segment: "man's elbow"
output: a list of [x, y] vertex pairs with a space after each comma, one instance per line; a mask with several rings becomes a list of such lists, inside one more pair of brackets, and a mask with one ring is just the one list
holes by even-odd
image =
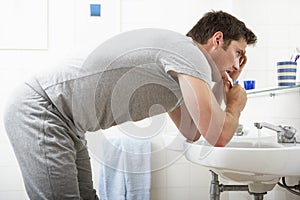
[[221, 136], [220, 136], [217, 141], [214, 145], [216, 147], [224, 147], [228, 144], [230, 140], [228, 140], [228, 139]]
[[221, 135], [218, 138], [214, 137], [215, 138], [210, 137], [206, 137], [204, 136], [208, 143], [209, 143], [213, 146], [218, 147], [223, 147], [227, 145], [227, 143], [231, 140], [227, 138], [226, 138]]

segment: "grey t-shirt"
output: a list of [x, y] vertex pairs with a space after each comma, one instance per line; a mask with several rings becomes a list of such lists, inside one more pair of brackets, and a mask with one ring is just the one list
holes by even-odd
[[169, 112], [178, 106], [182, 100], [182, 96], [177, 78], [174, 74], [179, 73], [187, 74], [203, 80], [211, 86], [212, 80], [212, 71], [204, 55], [190, 37], [172, 31], [159, 29], [140, 29], [122, 33], [106, 41], [99, 46], [82, 62], [71, 62], [63, 65], [49, 73], [37, 76], [35, 78], [50, 99], [64, 117], [75, 125], [77, 130], [81, 132], [94, 131], [107, 128], [128, 121], [136, 121], [165, 112]]

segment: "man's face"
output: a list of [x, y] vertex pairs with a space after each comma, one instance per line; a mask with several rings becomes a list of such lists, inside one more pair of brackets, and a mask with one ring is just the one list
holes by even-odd
[[226, 70], [230, 75], [232, 72], [240, 70], [240, 64], [246, 52], [247, 43], [245, 39], [241, 38], [239, 41], [232, 40], [230, 44], [226, 49], [222, 48], [218, 48], [214, 54], [214, 61], [216, 64], [222, 76], [222, 78]]

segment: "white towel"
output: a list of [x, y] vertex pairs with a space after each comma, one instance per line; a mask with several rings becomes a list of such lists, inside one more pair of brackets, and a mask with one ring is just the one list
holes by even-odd
[[131, 138], [125, 135], [112, 135], [106, 134], [107, 140], [104, 142], [102, 150], [102, 163], [100, 167], [99, 195], [101, 200], [150, 200], [151, 174], [151, 141]]

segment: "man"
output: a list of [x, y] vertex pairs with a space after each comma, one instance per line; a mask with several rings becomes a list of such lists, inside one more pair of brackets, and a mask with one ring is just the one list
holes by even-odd
[[[129, 121], [137, 121], [148, 117], [167, 112], [183, 135], [190, 141], [198, 140], [201, 134], [207, 141], [216, 146], [224, 146], [234, 134], [237, 127], [240, 114], [246, 103], [246, 92], [241, 86], [228, 84], [230, 77], [236, 81], [247, 60], [245, 53], [247, 45], [256, 43], [256, 37], [253, 32], [246, 27], [244, 23], [227, 13], [220, 11], [207, 13], [193, 28], [186, 36], [171, 31], [158, 29], [144, 29], [126, 32], [109, 39], [98, 47], [83, 62], [76, 60], [62, 65], [55, 71], [36, 76], [18, 89], [8, 105], [5, 116], [5, 126], [21, 169], [28, 195], [32, 199], [97, 199], [93, 186], [89, 158], [84, 137], [85, 132], [108, 128]], [[225, 94], [225, 111], [221, 110], [220, 103], [224, 88]], [[213, 89], [210, 88], [216, 82]]]

